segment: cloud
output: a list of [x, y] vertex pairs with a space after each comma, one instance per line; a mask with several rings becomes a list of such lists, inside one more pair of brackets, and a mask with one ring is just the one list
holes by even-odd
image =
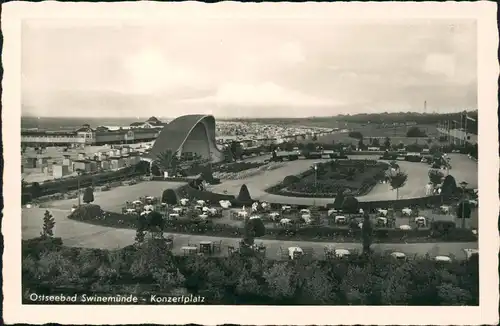
[[262, 107], [277, 106], [304, 107], [316, 107], [336, 105], [340, 105], [343, 103], [307, 95], [297, 91], [287, 89], [272, 82], [266, 82], [256, 85], [252, 84], [226, 83], [220, 86], [215, 95], [194, 100], [187, 100], [187, 102], [194, 103], [201, 103], [214, 104], [220, 106], [226, 106], [230, 105], [239, 106], [258, 106]]
[[168, 61], [167, 57], [160, 52], [153, 49], [145, 49], [125, 59], [123, 64], [125, 69], [128, 74], [129, 86], [128, 84], [129, 91], [136, 93], [155, 93], [165, 91], [169, 91], [191, 87], [196, 88], [206, 84], [205, 79], [193, 70], [181, 65], [174, 63]]
[[440, 53], [433, 53], [426, 56], [423, 69], [427, 73], [433, 75], [440, 75], [444, 76], [448, 78], [453, 78], [455, 75], [455, 70], [456, 66], [455, 59], [454, 55], [450, 54]]

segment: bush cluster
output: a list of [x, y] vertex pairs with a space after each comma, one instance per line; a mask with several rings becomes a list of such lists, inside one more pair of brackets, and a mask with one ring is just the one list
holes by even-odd
[[386, 164], [377, 162], [373, 160], [337, 160], [326, 163], [317, 164], [317, 172], [315, 176], [314, 171], [307, 171], [297, 176], [287, 176], [280, 185], [275, 186], [267, 190], [280, 195], [289, 195], [303, 197], [334, 197], [340, 192], [347, 192], [354, 195], [360, 195], [364, 194], [380, 180], [384, 177], [384, 172], [387, 168]]
[[23, 302], [28, 303], [27, 294], [35, 292], [39, 294], [61, 293], [67, 295], [86, 293], [147, 295], [180, 293], [204, 296], [211, 304], [246, 304], [373, 305], [479, 305], [479, 263], [476, 255], [467, 261], [442, 264], [423, 258], [400, 261], [386, 255], [357, 256], [331, 261], [275, 261], [239, 254], [228, 257], [173, 256], [164, 242], [159, 239], [147, 241], [140, 246], [131, 246], [116, 250], [84, 249], [59, 246], [40, 249], [42, 245], [33, 241], [23, 241], [22, 270]]
[[101, 185], [112, 182], [121, 182], [121, 180], [146, 174], [136, 166], [132, 166], [120, 170], [85, 174], [78, 177], [71, 177], [39, 183], [35, 182], [25, 187], [23, 192], [29, 195], [32, 199], [57, 193], [70, 191], [78, 189], [78, 181], [82, 189], [87, 187]]
[[[300, 226], [296, 225], [285, 228], [277, 227], [267, 227], [265, 231], [265, 237], [271, 239], [305, 241], [322, 241], [355, 242], [359, 240], [361, 236], [361, 231], [356, 228], [351, 228], [344, 226], [325, 226], [321, 225], [311, 226]], [[473, 234], [470, 230], [457, 229], [452, 229], [447, 232], [432, 232], [428, 229], [416, 229], [408, 231], [389, 228], [375, 229], [374, 238], [383, 243], [399, 243], [403, 237], [407, 241], [414, 242], [455, 241], [472, 242], [477, 241], [477, 236]], [[184, 234], [202, 234], [211, 236], [230, 237], [234, 237], [241, 238], [244, 234], [244, 229], [238, 225], [234, 225], [218, 223], [212, 223], [210, 220], [202, 223], [198, 220], [184, 219], [165, 221], [163, 228], [165, 232], [179, 233]], [[81, 215], [74, 212], [68, 218], [75, 219], [95, 224], [111, 227], [136, 229], [138, 225], [138, 216], [134, 215], [126, 215], [119, 213], [107, 212], [100, 215], [89, 214], [84, 218], [80, 218]]]

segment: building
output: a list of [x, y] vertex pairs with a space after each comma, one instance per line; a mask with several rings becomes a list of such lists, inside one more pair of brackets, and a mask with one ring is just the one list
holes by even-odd
[[161, 122], [157, 122], [151, 125], [155, 127], [125, 128], [113, 129], [103, 126], [92, 129], [87, 123], [77, 130], [68, 132], [56, 131], [21, 130], [21, 141], [23, 145], [34, 147], [41, 145], [50, 146], [75, 146], [117, 144], [125, 144], [154, 141], [157, 138], [161, 130], [166, 124]]
[[72, 166], [73, 164], [73, 166], [72, 170], [75, 171], [79, 170], [85, 172], [90, 172], [91, 170], [91, 165], [90, 161], [84, 160], [74, 160]]
[[24, 159], [23, 166], [26, 168], [30, 169], [35, 168], [37, 167], [37, 163], [38, 159], [35, 157], [27, 157]]
[[164, 126], [154, 144], [148, 156], [149, 159], [154, 159], [166, 151], [169, 150], [176, 152], [179, 157], [185, 153], [190, 153], [198, 155], [213, 162], [221, 162], [224, 158], [224, 154], [217, 148], [215, 136], [215, 118], [210, 115], [186, 115], [177, 118], [169, 123], [168, 125]]
[[54, 178], [62, 178], [70, 174], [69, 167], [66, 165], [52, 165], [52, 173]]
[[147, 129], [156, 128], [162, 128], [167, 125], [167, 124], [160, 121], [160, 120], [153, 116], [154, 117], [150, 117], [147, 121], [143, 122], [135, 122], [131, 124], [130, 123], [130, 128], [134, 129], [139, 128]]

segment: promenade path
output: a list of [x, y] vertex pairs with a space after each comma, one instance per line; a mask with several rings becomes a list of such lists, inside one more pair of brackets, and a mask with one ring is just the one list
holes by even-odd
[[[253, 199], [275, 203], [286, 203], [300, 205], [316, 205], [323, 206], [333, 202], [334, 198], [311, 198], [289, 197], [266, 193], [265, 189], [279, 183], [288, 175], [295, 175], [310, 169], [315, 162], [329, 161], [328, 159], [313, 160], [299, 160], [290, 162], [286, 162], [285, 166], [275, 170], [268, 171], [262, 174], [239, 180], [223, 180], [222, 184], [210, 187], [210, 190], [217, 193], [223, 193], [225, 190], [229, 194], [237, 196], [242, 185], [246, 184]], [[429, 165], [421, 163], [416, 163], [404, 161], [398, 161], [401, 170], [406, 172], [408, 176], [407, 184], [399, 189], [399, 199], [404, 199], [421, 197], [425, 196], [425, 187], [429, 180], [428, 173], [429, 169]], [[477, 188], [478, 182], [478, 163], [470, 159], [466, 155], [460, 154], [450, 154], [452, 168], [449, 173], [453, 175], [457, 183], [464, 181], [468, 182], [469, 187]], [[391, 189], [390, 184], [378, 184], [366, 195], [357, 197], [358, 201], [396, 200], [396, 191]], [[378, 159], [378, 157], [373, 155], [350, 155], [349, 159]]]
[[[118, 249], [134, 243], [135, 230], [111, 228], [74, 221], [67, 218], [68, 213], [67, 209], [49, 209], [56, 222], [54, 233], [56, 237], [61, 237], [65, 245], [76, 247], [111, 249]], [[394, 251], [403, 252], [408, 255], [424, 255], [428, 253], [432, 256], [441, 255], [451, 255], [458, 259], [465, 259], [464, 248], [478, 249], [478, 243], [414, 243], [410, 244], [396, 243], [394, 244], [374, 244], [372, 247], [375, 252]], [[266, 256], [271, 259], [280, 259], [280, 247], [284, 249], [294, 246], [305, 248], [312, 248], [318, 258], [324, 257], [324, 248], [329, 245], [338, 248], [357, 250], [361, 250], [361, 243], [338, 243], [267, 240], [257, 240], [266, 246]], [[222, 241], [222, 254], [227, 255], [227, 246], [238, 247], [239, 238], [226, 238], [198, 235], [172, 234], [174, 238], [174, 253], [181, 254], [181, 247], [189, 243], [197, 244], [201, 241]], [[42, 227], [42, 219], [45, 208], [23, 208], [22, 219], [22, 239], [30, 239], [38, 236]]]
[[[47, 208], [52, 214], [56, 220], [55, 235], [61, 237], [66, 245], [82, 247], [111, 249], [120, 248], [133, 243], [135, 235], [135, 230], [119, 229], [100, 226], [75, 221], [67, 219], [72, 205], [77, 203], [76, 199], [49, 202]], [[296, 174], [309, 168], [316, 161], [306, 160], [299, 160], [287, 164], [282, 168], [243, 180], [228, 180], [217, 186], [213, 187], [212, 191], [219, 192], [227, 190], [229, 194], [237, 195], [242, 184], [247, 185], [253, 198], [271, 202], [275, 201], [279, 202], [283, 199], [278, 196], [265, 193], [264, 189], [281, 181], [286, 175]], [[184, 183], [158, 182], [144, 182], [131, 186], [121, 187], [105, 192], [96, 192], [94, 203], [99, 205], [105, 210], [119, 211], [126, 200], [133, 200], [146, 195], [161, 196], [162, 191], [167, 188], [177, 188]], [[374, 244], [373, 249], [377, 251], [391, 250], [404, 252], [409, 255], [416, 254], [423, 255], [427, 253], [434, 255], [453, 255], [457, 257], [465, 257], [461, 249], [468, 248], [477, 249], [477, 243], [421, 243], [417, 244]], [[428, 165], [420, 163], [399, 162], [401, 169], [406, 171], [409, 176], [407, 184], [400, 190], [400, 198], [418, 197], [423, 195], [425, 185], [428, 180]], [[300, 246], [313, 248], [318, 255], [323, 255], [325, 245], [349, 249], [362, 249], [359, 243], [339, 243], [309, 242], [270, 240], [261, 240], [267, 246], [267, 257], [272, 258], [277, 258], [280, 247]], [[477, 188], [477, 163], [462, 155], [450, 153], [452, 169], [450, 172], [458, 182], [465, 180], [472, 187]], [[39, 236], [42, 225], [42, 219], [45, 208], [22, 208], [22, 238], [26, 239]], [[180, 252], [180, 248], [189, 242], [196, 243], [206, 240], [213, 241], [223, 239], [224, 249], [228, 246], [237, 246], [239, 239], [191, 235], [175, 234], [175, 241], [174, 252]], [[367, 195], [358, 198], [362, 201], [369, 200], [395, 199], [395, 193], [389, 189], [389, 185], [379, 184]], [[317, 205], [331, 203], [334, 199], [295, 198], [298, 204], [312, 205], [314, 200]], [[373, 159], [375, 156], [351, 156], [358, 159]], [[289, 201], [291, 197], [284, 197]]]

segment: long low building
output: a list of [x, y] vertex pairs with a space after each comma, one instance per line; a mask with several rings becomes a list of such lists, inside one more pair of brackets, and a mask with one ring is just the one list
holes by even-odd
[[95, 145], [116, 144], [126, 144], [151, 141], [156, 139], [161, 130], [159, 129], [142, 129], [106, 130], [101, 127], [93, 129], [86, 125], [81, 128], [72, 132], [50, 131], [22, 131], [21, 136], [21, 143], [26, 146], [41, 146], [39, 145], [53, 146]]

